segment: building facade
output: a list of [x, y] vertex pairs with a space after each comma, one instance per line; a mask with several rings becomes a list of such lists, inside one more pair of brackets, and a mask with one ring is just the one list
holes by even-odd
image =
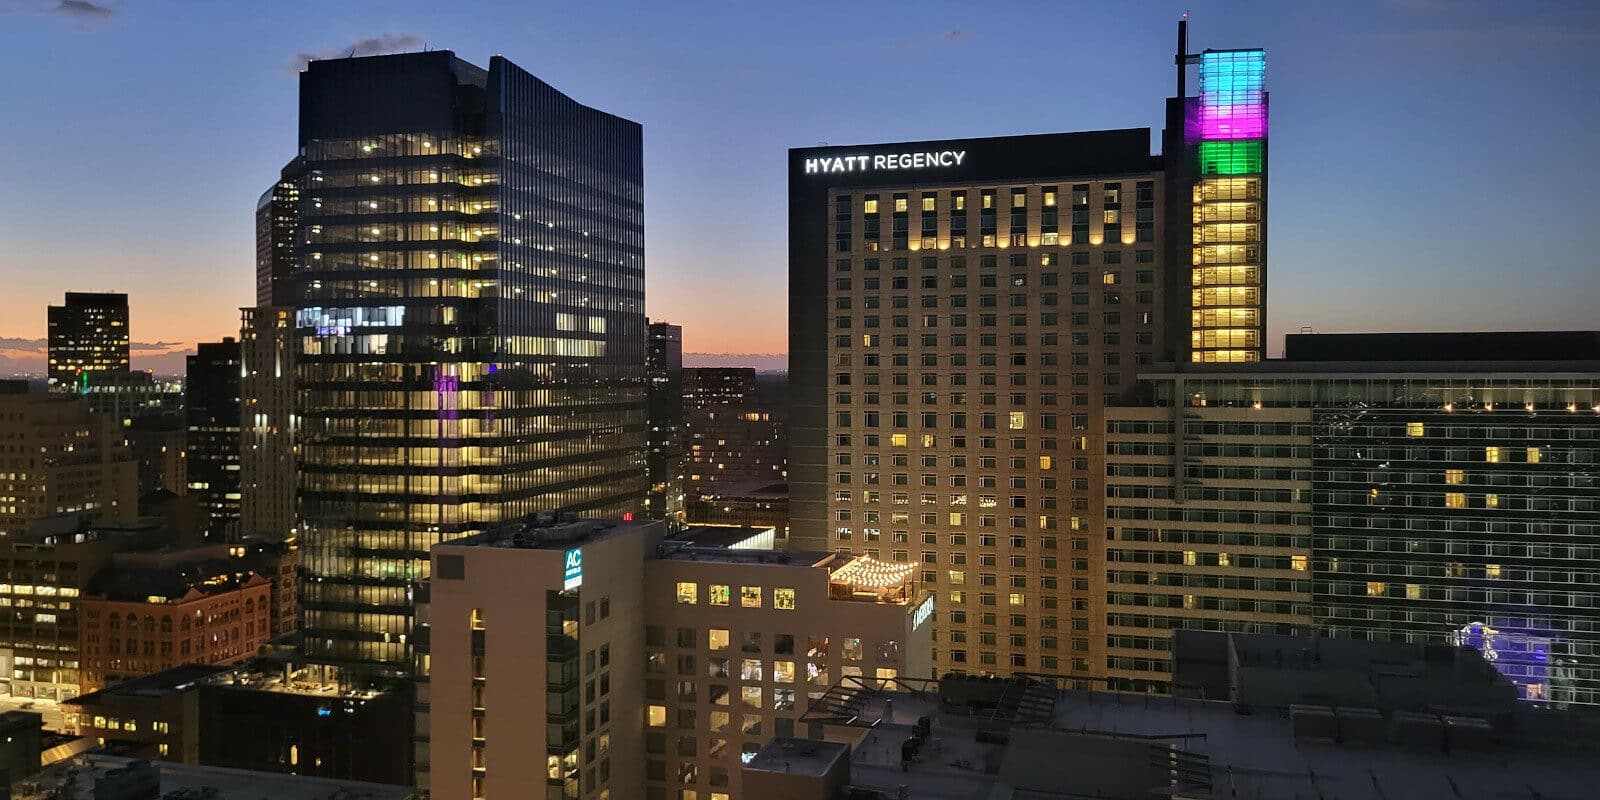
[[199, 343], [196, 354], [186, 357], [187, 373], [185, 385], [186, 461], [189, 494], [194, 495], [209, 519], [205, 534], [214, 541], [238, 538], [241, 500], [240, 476], [241, 446], [241, 348], [238, 340], [228, 337], [219, 342]]
[[228, 665], [255, 656], [270, 638], [270, 581], [255, 572], [235, 572], [224, 561], [176, 568], [112, 567], [97, 575], [79, 602], [81, 618], [79, 630], [80, 692], [85, 694], [183, 664]]
[[682, 327], [663, 322], [652, 322], [649, 326], [648, 346], [650, 450], [649, 462], [650, 492], [648, 508], [650, 518], [681, 521], [684, 513], [685, 435], [682, 348]]
[[68, 292], [63, 305], [48, 307], [48, 377], [53, 391], [78, 391], [84, 374], [104, 372], [124, 372], [130, 369], [128, 296], [120, 293], [90, 293]]
[[1162, 163], [1149, 153], [1150, 131], [1138, 130], [791, 150], [790, 514], [793, 546], [864, 553], [893, 563], [918, 565], [920, 579], [942, 597], [938, 622], [939, 668], [977, 672], [1065, 671], [1090, 637], [1090, 502], [1100, 482], [1094, 421], [1158, 354], [1163, 332]]
[[245, 538], [283, 539], [297, 535], [296, 494], [298, 417], [295, 412], [294, 377], [297, 343], [294, 333], [294, 308], [283, 306], [241, 308], [241, 344], [239, 445], [240, 531]]
[[304, 233], [296, 264], [297, 409], [303, 424], [298, 459], [305, 639], [308, 658], [361, 679], [411, 673], [412, 591], [427, 574], [431, 545], [539, 512], [576, 511], [612, 516], [643, 511], [646, 492], [646, 400], [641, 126], [580, 104], [499, 56], [484, 70], [445, 51], [311, 62], [301, 77], [300, 148], [305, 161], [297, 224]]
[[259, 197], [256, 212], [256, 284], [255, 307], [293, 306], [296, 298], [294, 271], [296, 260], [296, 243], [303, 162], [298, 156], [282, 169], [279, 179]]
[[60, 515], [79, 515], [85, 518], [127, 522], [137, 514], [138, 486], [137, 469], [112, 418], [92, 413], [80, 398], [30, 393], [0, 393], [0, 534], [21, 535], [35, 521]]
[[[1369, 361], [1375, 353], [1397, 358], [1416, 351], [1409, 335], [1362, 338], [1360, 361], [1270, 361], [1248, 371], [1198, 370], [1152, 374], [1150, 404], [1111, 410], [1108, 421], [1105, 675], [1127, 688], [1168, 689], [1170, 629], [1322, 634], [1338, 638], [1468, 645], [1484, 651], [1527, 701], [1596, 704], [1600, 658], [1592, 622], [1599, 607], [1594, 541], [1600, 517], [1600, 347], [1584, 361], [1482, 361], [1476, 342], [1500, 334], [1455, 334], [1460, 344], [1453, 360]], [[1553, 353], [1535, 343], [1522, 353]]]
[[[917, 587], [914, 570], [865, 559], [704, 546], [662, 539], [661, 523], [575, 523], [556, 527], [502, 529], [436, 547], [427, 611], [432, 668], [425, 703], [429, 741], [416, 760], [430, 769], [420, 783], [440, 797], [490, 797], [501, 786], [539, 786], [565, 797], [737, 798], [739, 765], [777, 732], [794, 731], [797, 717], [840, 675], [930, 675], [932, 597]], [[548, 663], [544, 690], [528, 685], [527, 663]], [[524, 757], [526, 753], [548, 753], [546, 762]], [[524, 724], [529, 718], [549, 720], [543, 727]]]

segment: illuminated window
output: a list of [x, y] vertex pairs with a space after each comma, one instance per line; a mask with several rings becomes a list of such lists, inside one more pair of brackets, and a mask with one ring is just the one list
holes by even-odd
[[959, 586], [965, 584], [965, 572], [961, 570], [948, 570], [948, 580], [951, 585]]
[[677, 603], [682, 604], [697, 604], [699, 595], [698, 584], [693, 582], [678, 582], [676, 590]]
[[780, 610], [794, 610], [795, 606], [795, 590], [791, 588], [774, 588], [774, 608]]
[[1408, 422], [1406, 425], [1406, 434], [1410, 437], [1421, 437], [1425, 435], [1425, 425], [1421, 422]]
[[1485, 508], [1498, 508], [1499, 503], [1497, 494], [1485, 494]]
[[1046, 207], [1052, 207], [1056, 206], [1056, 191], [1045, 191], [1043, 194], [1043, 205]]
[[891, 434], [891, 445], [897, 447], [903, 447], [907, 446], [908, 442], [907, 434], [901, 433]]
[[473, 608], [470, 613], [470, 625], [472, 630], [485, 630], [485, 622], [483, 610], [480, 608]]
[[795, 667], [793, 661], [783, 660], [776, 660], [772, 664], [773, 681], [777, 683], [793, 683], [795, 675]]
[[1023, 430], [1026, 426], [1026, 412], [1020, 411], [1009, 412], [1008, 427], [1012, 430]]
[[1467, 508], [1466, 497], [1465, 493], [1456, 492], [1450, 492], [1445, 494], [1445, 507], [1455, 509]]
[[1182, 557], [1183, 559], [1183, 564], [1187, 566], [1194, 566], [1197, 562], [1197, 555], [1196, 551], [1183, 551]]
[[1386, 583], [1382, 582], [1368, 582], [1366, 585], [1366, 592], [1368, 596], [1380, 597], [1386, 595], [1387, 589]]
[[1115, 285], [1120, 283], [1120, 274], [1113, 271], [1108, 271], [1103, 273], [1102, 280], [1103, 284], [1108, 285]]
[[711, 584], [710, 588], [708, 601], [710, 605], [717, 606], [725, 606], [729, 605], [730, 599], [730, 587], [726, 585]]
[[1026, 601], [1024, 593], [1010, 593], [1008, 598], [1010, 606], [1017, 607], [1026, 606]]
[[932, 195], [922, 197], [922, 211], [935, 211], [935, 199]]
[[1527, 462], [1535, 464], [1540, 463], [1541, 459], [1541, 451], [1539, 447], [1528, 447], [1526, 450], [1526, 454]]
[[647, 720], [649, 727], [665, 727], [666, 721], [666, 708], [662, 705], [648, 705]]
[[1485, 578], [1490, 579], [1501, 579], [1501, 566], [1498, 564], [1485, 564]]
[[1228, 553], [1224, 552], [1218, 552], [1218, 566], [1224, 567], [1231, 566], [1231, 559]]
[[953, 210], [958, 211], [965, 211], [965, 195], [959, 193], [952, 196], [953, 202], [954, 200]]
[[843, 640], [842, 655], [843, 659], [847, 661], [860, 661], [862, 657], [862, 652], [861, 639], [858, 637], [848, 637]]
[[871, 214], [878, 213], [878, 200], [874, 198], [875, 199], [868, 199], [864, 201], [864, 213]]
[[1308, 557], [1304, 555], [1291, 555], [1291, 568], [1296, 571], [1305, 571], [1308, 567]]
[[1488, 463], [1500, 463], [1500, 448], [1497, 446], [1489, 446], [1485, 448], [1485, 461]]
[[760, 608], [762, 605], [762, 589], [758, 586], [741, 586], [741, 606], [747, 608]]
[[1451, 485], [1459, 485], [1465, 483], [1465, 471], [1462, 469], [1447, 469], [1445, 472], [1445, 483]]
[[708, 630], [708, 649], [713, 650], [722, 650], [728, 647], [730, 635], [728, 629], [721, 629], [713, 628]]
[[1104, 224], [1120, 224], [1120, 209], [1104, 209]]
[[1053, 469], [1053, 457], [1048, 455], [1041, 455], [1039, 458], [1039, 468], [1042, 470], [1049, 470]]
[[1410, 600], [1417, 600], [1422, 599], [1422, 587], [1418, 584], [1406, 584], [1406, 598]]

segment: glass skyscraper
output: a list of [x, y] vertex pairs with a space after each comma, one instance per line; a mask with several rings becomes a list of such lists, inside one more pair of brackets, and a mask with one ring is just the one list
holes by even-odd
[[641, 126], [579, 104], [500, 56], [486, 70], [439, 51], [311, 62], [301, 77], [301, 236], [296, 271], [297, 396], [303, 427], [300, 463], [305, 647], [309, 658], [358, 678], [411, 672], [413, 589], [427, 574], [429, 546], [532, 514], [569, 511], [604, 517], [642, 511], [646, 492], [646, 397]]

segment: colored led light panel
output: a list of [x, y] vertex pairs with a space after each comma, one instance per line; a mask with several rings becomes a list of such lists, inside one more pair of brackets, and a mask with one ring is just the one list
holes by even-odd
[[1264, 50], [1209, 52], [1201, 54], [1200, 73], [1201, 83], [1198, 113], [1199, 137], [1206, 140], [1223, 140], [1261, 138], [1266, 135], [1266, 114], [1264, 100], [1264, 79], [1265, 61]]
[[1263, 143], [1259, 141], [1209, 141], [1200, 143], [1199, 148], [1200, 171], [1204, 175], [1222, 175], [1253, 174], [1262, 172], [1263, 154]]

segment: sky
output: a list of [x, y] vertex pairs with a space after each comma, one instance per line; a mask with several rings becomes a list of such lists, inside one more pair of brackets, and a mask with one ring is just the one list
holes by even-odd
[[0, 175], [0, 373], [40, 367], [46, 308], [68, 290], [130, 292], [135, 366], [167, 371], [194, 342], [237, 334], [238, 308], [253, 302], [254, 204], [296, 149], [297, 69], [306, 58], [385, 50], [449, 49], [480, 66], [500, 53], [580, 101], [643, 123], [645, 133], [647, 308], [650, 317], [682, 324], [690, 362], [781, 366], [787, 338], [786, 149], [803, 146], [1134, 127], [1158, 128], [1173, 79], [1175, 21], [1189, 11], [1191, 49], [1263, 47], [1272, 97], [1268, 299], [1271, 352], [1285, 331], [1597, 329], [1600, 259], [1592, 228], [1600, 221], [1600, 95], [1592, 53], [1600, 43], [1600, 3], [1475, 0], [1342, 0], [1338, 2], [853, 2], [409, 2], [159, 2], [155, 0], [0, 0], [0, 138], [8, 147]]

